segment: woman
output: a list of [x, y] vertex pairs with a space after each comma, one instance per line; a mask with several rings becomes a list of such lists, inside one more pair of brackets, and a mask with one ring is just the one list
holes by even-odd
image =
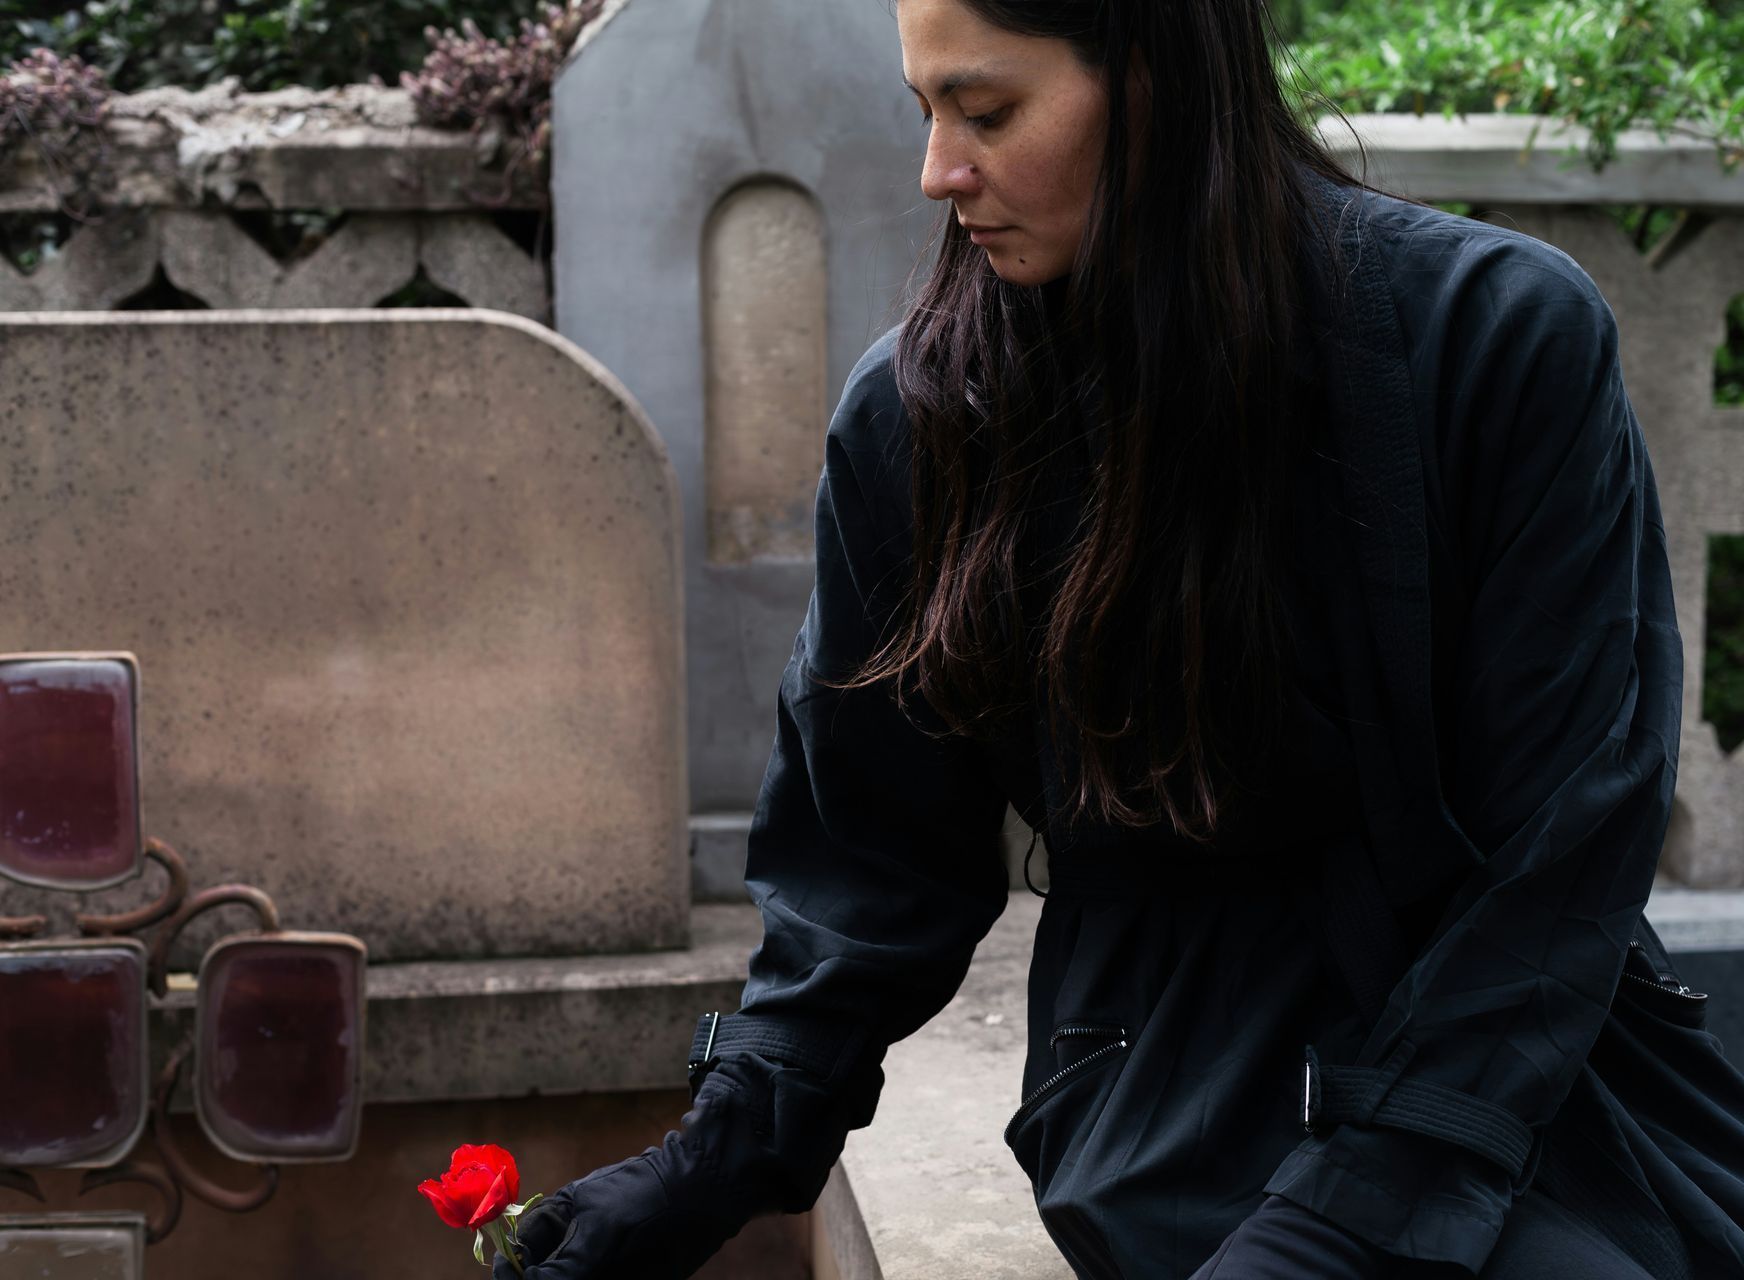
[[906, 79], [929, 133], [922, 188], [952, 214], [932, 277], [905, 323], [866, 353], [831, 424], [817, 507], [817, 586], [779, 692], [777, 735], [751, 835], [747, 881], [766, 923], [738, 1014], [702, 1018], [692, 1056], [694, 1108], [661, 1146], [568, 1185], [525, 1223], [530, 1280], [687, 1275], [754, 1214], [811, 1207], [849, 1130], [871, 1121], [884, 1051], [945, 1005], [1008, 896], [998, 830], [1008, 801], [1047, 837], [1052, 885], [1035, 939], [1024, 1103], [1005, 1132], [1053, 1238], [1079, 1275], [1101, 1277], [1696, 1277], [1744, 1275], [1744, 1091], [1641, 918], [1672, 803], [1680, 713], [1680, 653], [1653, 472], [1621, 382], [1611, 309], [1571, 258], [1533, 239], [1376, 193], [1340, 171], [1292, 118], [1274, 81], [1259, 0], [896, 0]]

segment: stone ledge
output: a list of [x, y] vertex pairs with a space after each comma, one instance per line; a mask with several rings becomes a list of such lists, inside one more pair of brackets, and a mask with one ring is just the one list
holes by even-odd
[[[1540, 204], [1650, 203], [1736, 209], [1744, 206], [1744, 167], [1726, 175], [1713, 142], [1673, 132], [1665, 141], [1650, 127], [1619, 131], [1616, 157], [1596, 174], [1584, 154], [1591, 131], [1548, 117], [1511, 114], [1474, 114], [1449, 120], [1437, 115], [1400, 114], [1350, 114], [1350, 129], [1333, 115], [1316, 122], [1322, 138], [1335, 156], [1360, 175], [1363, 161], [1351, 136], [1352, 129], [1370, 158], [1369, 181], [1421, 200]], [[1530, 153], [1524, 151], [1534, 126], [1542, 127]], [[1582, 152], [1572, 163], [1566, 156], [1571, 145]]]
[[[710, 904], [692, 908], [692, 946], [686, 950], [616, 955], [371, 965], [367, 974], [365, 1103], [504, 1098], [536, 1095], [683, 1088], [686, 1083], [686, 1058], [697, 1017], [705, 1011], [737, 1009], [751, 951], [761, 939], [761, 920], [754, 906]], [[176, 979], [165, 1001], [152, 1001], [153, 1075], [183, 1034], [193, 1034], [192, 975], [171, 975]], [[184, 1071], [174, 1110], [191, 1108], [188, 1073]]]
[[[116, 187], [103, 197], [106, 207], [197, 207], [209, 203], [244, 208], [340, 208], [354, 210], [480, 210], [485, 192], [503, 196], [501, 207], [523, 209], [547, 207], [548, 191], [525, 165], [505, 192], [500, 171], [481, 166], [481, 148], [493, 145], [462, 129], [441, 129], [418, 123], [409, 94], [401, 88], [358, 84], [332, 89], [289, 88], [266, 93], [243, 93], [234, 77], [199, 90], [169, 87], [111, 97], [106, 123]], [[0, 211], [53, 210], [57, 204], [53, 185], [34, 149], [26, 148], [0, 174]]]
[[1687, 952], [1744, 949], [1744, 891], [1725, 891], [1664, 887], [1653, 890], [1647, 910], [1648, 918], [1670, 952]]
[[886, 1080], [877, 1114], [868, 1129], [854, 1131], [820, 1201], [814, 1221], [818, 1280], [934, 1280], [941, 1276], [974, 1276], [984, 1280], [1070, 1280], [1072, 1273], [1038, 1219], [1029, 1182], [1002, 1141], [1003, 1126], [1018, 1104], [1025, 1052], [1027, 973], [1042, 900], [1024, 890], [1012, 894], [1005, 912], [978, 949], [959, 994], [919, 1032], [891, 1048], [883, 1066]]

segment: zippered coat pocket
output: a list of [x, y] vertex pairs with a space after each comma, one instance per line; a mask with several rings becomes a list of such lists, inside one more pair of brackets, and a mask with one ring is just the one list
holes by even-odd
[[1049, 1047], [1054, 1049], [1060, 1064], [1054, 1072], [1027, 1093], [1005, 1126], [1003, 1138], [1010, 1147], [1027, 1120], [1052, 1097], [1068, 1086], [1075, 1078], [1110, 1062], [1130, 1048], [1128, 1029], [1118, 1024], [1085, 1020], [1071, 1020], [1055, 1028], [1050, 1034]]
[[1119, 1070], [1110, 1070], [1125, 1060], [1132, 1044], [1128, 1027], [1117, 1023], [1081, 1019], [1064, 1022], [1052, 1030], [1047, 1047], [1053, 1052], [1055, 1069], [1027, 1092], [1006, 1125], [1003, 1138], [1035, 1188], [1037, 1207], [1044, 1226], [1077, 1275], [1088, 1280], [1122, 1280], [1123, 1274], [1090, 1205], [1080, 1202], [1081, 1188], [1056, 1184], [1056, 1176], [1069, 1152], [1082, 1145], [1117, 1082]]
[[1680, 1025], [1700, 1030], [1705, 1028], [1708, 996], [1704, 993], [1692, 991], [1672, 970], [1668, 956], [1656, 960], [1652, 951], [1638, 939], [1630, 939], [1617, 995], [1630, 999], [1649, 1011]]

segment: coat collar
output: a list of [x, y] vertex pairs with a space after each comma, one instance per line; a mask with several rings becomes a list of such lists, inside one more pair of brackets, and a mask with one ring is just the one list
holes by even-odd
[[[1330, 512], [1351, 547], [1368, 639], [1344, 634], [1338, 646], [1371, 835], [1384, 855], [1377, 860], [1388, 897], [1396, 903], [1413, 900], [1477, 857], [1442, 799], [1433, 699], [1430, 570], [1421, 439], [1407, 350], [1382, 249], [1372, 224], [1376, 206], [1389, 198], [1338, 183], [1305, 168], [1300, 171], [1311, 208], [1327, 238], [1306, 261], [1312, 349], [1322, 373], [1336, 510]], [[1329, 243], [1337, 246], [1336, 263], [1323, 249]]]

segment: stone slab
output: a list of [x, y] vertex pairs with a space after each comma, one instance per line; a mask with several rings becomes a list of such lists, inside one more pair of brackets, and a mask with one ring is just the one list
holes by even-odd
[[900, 44], [891, 7], [874, 1], [823, 5], [814, 0], [632, 0], [609, 6], [582, 38], [554, 87], [552, 173], [556, 327], [612, 367], [646, 407], [671, 451], [684, 493], [690, 763], [697, 812], [751, 809], [774, 732], [773, 697], [803, 615], [814, 573], [807, 551], [741, 564], [710, 564], [707, 547], [705, 280], [702, 260], [711, 218], [724, 197], [747, 182], [789, 183], [814, 199], [822, 216], [827, 279], [824, 405], [814, 426], [820, 440], [849, 371], [873, 340], [900, 317], [906, 284], [937, 213], [918, 188], [926, 136], [901, 78]]
[[[364, 1094], [367, 1104], [686, 1088], [686, 1057], [697, 1020], [705, 1011], [737, 1009], [751, 952], [763, 936], [760, 915], [750, 904], [695, 906], [690, 917], [691, 948], [650, 953], [370, 965], [367, 974]], [[174, 974], [165, 999], [152, 998], [153, 1080], [174, 1045], [193, 1027], [193, 974]], [[192, 1110], [186, 1071], [172, 1109]]]
[[1019, 1103], [1025, 1046], [1027, 973], [1042, 900], [1024, 891], [1012, 894], [1005, 912], [978, 949], [958, 995], [918, 1033], [892, 1047], [884, 1063], [886, 1081], [874, 1123], [852, 1133], [818, 1210], [840, 1280], [934, 1280], [942, 1276], [973, 1276], [987, 1280], [1071, 1280], [1072, 1272], [1039, 1221], [1029, 1183], [1001, 1138], [1003, 1127]]
[[[273, 896], [285, 927], [355, 933], [376, 962], [642, 950], [684, 946], [689, 914], [676, 483], [653, 428], [615, 378], [553, 331], [502, 312], [434, 310], [94, 313], [0, 318], [0, 467], [8, 493], [0, 518], [0, 652], [107, 650], [139, 655], [143, 827], [187, 858], [195, 887], [241, 880]], [[0, 915], [127, 909], [150, 899], [159, 880], [73, 899], [0, 883]], [[238, 907], [192, 922], [172, 960], [187, 969], [216, 934], [250, 923]]]
[[[500, 165], [481, 169], [478, 140], [466, 129], [442, 129], [420, 124], [409, 92], [397, 87], [354, 84], [324, 90], [296, 86], [265, 93], [244, 93], [236, 76], [197, 90], [171, 86], [111, 97], [108, 110], [109, 162], [115, 183], [104, 199], [109, 208], [200, 206], [205, 203], [286, 209], [336, 207], [358, 210], [478, 210], [483, 196], [500, 201], [500, 208], [545, 208], [548, 192], [530, 166], [522, 166], [505, 185]], [[26, 147], [8, 164], [0, 188], [0, 212], [55, 209], [55, 183], [35, 149]]]
[[[1585, 157], [1591, 131], [1545, 116], [1481, 113], [1449, 119], [1433, 114], [1349, 114], [1349, 128], [1335, 116], [1323, 117], [1316, 126], [1329, 149], [1359, 175], [1363, 165], [1352, 131], [1368, 154], [1370, 182], [1423, 200], [1552, 204], [1642, 203], [1736, 209], [1744, 206], [1744, 165], [1727, 175], [1713, 142], [1675, 132], [1662, 140], [1653, 128], [1629, 128], [1618, 133], [1616, 158], [1596, 173]], [[1525, 148], [1534, 128], [1540, 130], [1530, 153]]]

